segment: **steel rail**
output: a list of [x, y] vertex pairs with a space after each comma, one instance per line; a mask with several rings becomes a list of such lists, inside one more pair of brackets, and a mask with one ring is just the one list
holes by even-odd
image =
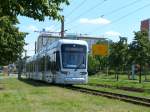
[[109, 98], [116, 99], [131, 103], [139, 105], [146, 106], [150, 107], [150, 99], [146, 98], [139, 97], [127, 95], [121, 94], [110, 92], [103, 91], [90, 89], [88, 88], [79, 87], [75, 86], [66, 86], [68, 87], [64, 87], [66, 88], [77, 91], [93, 95], [99, 96], [103, 96]]

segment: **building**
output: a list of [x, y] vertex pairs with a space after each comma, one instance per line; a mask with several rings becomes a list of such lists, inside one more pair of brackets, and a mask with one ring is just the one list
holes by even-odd
[[[39, 52], [45, 45], [50, 44], [57, 40], [61, 38], [61, 36], [57, 34], [58, 35], [56, 35], [49, 33], [42, 31], [44, 32], [41, 32], [38, 38], [35, 47], [36, 45], [36, 52]], [[90, 53], [91, 53], [92, 49], [92, 45], [97, 43], [97, 42], [101, 40], [102, 41], [109, 41], [105, 39], [107, 38], [95, 37], [91, 37], [79, 35], [73, 34], [68, 34], [70, 35], [65, 35], [64, 38], [65, 39], [79, 40], [83, 40], [87, 41]]]
[[141, 31], [148, 31], [149, 38], [150, 40], [150, 19], [146, 19], [146, 20], [141, 21], [141, 26], [140, 27]]
[[[35, 46], [37, 48], [35, 49], [37, 53], [38, 52], [42, 49], [42, 48], [48, 44], [49, 44], [59, 39], [59, 37], [57, 38], [52, 38], [53, 36], [51, 34], [44, 32], [43, 33], [39, 33], [41, 34], [39, 35]], [[48, 38], [50, 37], [51, 35], [51, 38]]]

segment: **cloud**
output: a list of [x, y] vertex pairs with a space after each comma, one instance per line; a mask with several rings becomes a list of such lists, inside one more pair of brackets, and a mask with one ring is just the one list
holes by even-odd
[[109, 39], [115, 42], [119, 41], [119, 36], [121, 36], [121, 33], [114, 31], [108, 31], [104, 33], [104, 37]]
[[32, 25], [28, 25], [27, 28], [28, 30], [33, 31], [37, 31], [38, 29], [36, 26]]
[[103, 25], [110, 24], [112, 22], [104, 18], [99, 18], [93, 19], [83, 18], [82, 18], [78, 21], [82, 24], [91, 24], [98, 25], [96, 24]]
[[119, 36], [122, 35], [118, 32], [114, 31], [109, 31], [107, 32], [103, 35], [111, 37], [115, 36]]

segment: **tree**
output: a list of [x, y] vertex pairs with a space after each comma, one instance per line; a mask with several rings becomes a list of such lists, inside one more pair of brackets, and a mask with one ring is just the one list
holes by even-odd
[[21, 57], [21, 55], [23, 51], [23, 47], [25, 44], [24, 37], [25, 39], [26, 33], [22, 32], [21, 33], [15, 25], [19, 23], [18, 19], [17, 21], [17, 16], [19, 15], [28, 17], [39, 20], [39, 21], [43, 21], [47, 16], [51, 19], [56, 19], [60, 20], [61, 18], [60, 14], [59, 13], [62, 9], [61, 10], [61, 6], [63, 3], [68, 5], [69, 4], [68, 0], [4, 0], [6, 1], [0, 0], [0, 42], [0, 57], [1, 55], [0, 61], [0, 65], [6, 65], [13, 62], [17, 60], [17, 58]]
[[60, 8], [63, 3], [68, 5], [69, 3], [69, 1], [67, 0], [0, 0], [0, 17], [3, 16], [17, 17], [18, 15], [25, 16], [43, 21], [46, 16], [47, 16], [51, 19], [60, 19], [61, 17], [59, 13], [62, 9]]
[[17, 19], [15, 22], [15, 20], [11, 20], [10, 17], [6, 16], [2, 16], [4, 17], [0, 17], [0, 45], [0, 65], [6, 65], [13, 62], [17, 60], [18, 57], [20, 57], [23, 51], [23, 46], [25, 45], [25, 41], [24, 39], [26, 35], [26, 33], [20, 32], [19, 31], [17, 27], [16, 27], [14, 23], [17, 23]]
[[[104, 68], [107, 67], [108, 60], [108, 56], [102, 56], [96, 55], [95, 57], [96, 59], [99, 63], [99, 71], [102, 70], [106, 69]], [[104, 45], [109, 46], [108, 43], [109, 45], [109, 40], [99, 40], [96, 44]], [[109, 48], [108, 49], [109, 51]]]
[[109, 47], [111, 47], [110, 50], [109, 62], [111, 66], [115, 69], [116, 75], [115, 76], [117, 79], [118, 81], [119, 76], [118, 75], [118, 71], [124, 68], [126, 64], [127, 60], [127, 56], [126, 58], [128, 48], [127, 43], [127, 39], [124, 37], [120, 37], [120, 38], [119, 42], [114, 43]]
[[133, 63], [139, 64], [140, 65], [140, 69], [139, 72], [140, 70], [139, 79], [139, 83], [141, 83], [142, 68], [143, 68], [145, 64], [149, 62], [150, 58], [150, 42], [148, 38], [148, 32], [144, 31], [137, 31], [139, 32], [134, 32], [135, 35], [134, 40], [129, 46], [130, 57], [130, 61]]
[[95, 74], [97, 71], [98, 67], [98, 63], [96, 59], [91, 55], [88, 55], [88, 71], [89, 75]]

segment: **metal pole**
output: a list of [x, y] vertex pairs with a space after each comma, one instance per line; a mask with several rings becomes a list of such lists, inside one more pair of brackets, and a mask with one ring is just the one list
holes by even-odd
[[25, 58], [23, 66], [24, 66], [23, 69], [24, 67], [24, 72], [23, 70], [25, 76], [26, 71], [26, 67], [27, 55], [27, 50], [25, 50]]
[[25, 59], [27, 56], [27, 50], [25, 50]]
[[107, 59], [107, 75], [108, 77], [109, 68], [108, 64], [109, 66], [109, 53], [110, 55], [109, 47], [110, 47], [109, 43], [109, 39], [107, 39], [108, 52]]
[[61, 23], [61, 38], [64, 38], [64, 16], [62, 16]]
[[35, 40], [35, 53], [36, 55], [37, 46], [36, 48], [37, 44]]

